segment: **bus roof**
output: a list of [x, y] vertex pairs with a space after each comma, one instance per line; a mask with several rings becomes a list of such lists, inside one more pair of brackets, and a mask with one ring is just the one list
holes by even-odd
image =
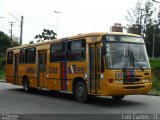
[[96, 36], [111, 35], [124, 35], [128, 36], [141, 37], [140, 35], [128, 33], [118, 32], [93, 32], [95, 33], [91, 33], [79, 34], [72, 36], [64, 38], [57, 39], [45, 41], [46, 42], [37, 43], [33, 44], [29, 44], [15, 47], [10, 48], [6, 49], [9, 50], [7, 51], [14, 50], [27, 47], [40, 46], [38, 45], [49, 44], [55, 42], [59, 42], [63, 39], [74, 39], [88, 37], [92, 36]]

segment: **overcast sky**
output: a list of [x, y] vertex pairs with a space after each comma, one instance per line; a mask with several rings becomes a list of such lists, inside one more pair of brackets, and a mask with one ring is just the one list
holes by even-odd
[[49, 29], [51, 29], [57, 32], [57, 14], [53, 11], [58, 11], [62, 12], [58, 14], [58, 36], [59, 38], [77, 34], [81, 33], [96, 32], [106, 32], [110, 30], [110, 26], [111, 26], [115, 23], [122, 23], [122, 25], [126, 25], [126, 20], [125, 18], [127, 14], [127, 9], [131, 9], [136, 7], [135, 6], [138, 0], [0, 0], [0, 17], [6, 17], [4, 19], [0, 18], [0, 30], [3, 31], [9, 35], [11, 34], [9, 32], [10, 26], [8, 22], [12, 21], [16, 22], [13, 27], [13, 34], [18, 37], [19, 37], [20, 29], [19, 24], [20, 26], [20, 22], [11, 15], [13, 15], [20, 20], [21, 15], [25, 16], [24, 17], [23, 43], [27, 43], [32, 40], [34, 40], [34, 36], [42, 32], [44, 28]]

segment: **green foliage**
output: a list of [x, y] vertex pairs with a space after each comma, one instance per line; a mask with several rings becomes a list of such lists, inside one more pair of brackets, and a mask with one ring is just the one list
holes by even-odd
[[45, 29], [44, 29], [42, 33], [35, 36], [35, 39], [46, 40], [53, 39], [57, 38], [56, 37], [55, 38], [56, 34], [53, 30]]
[[160, 59], [157, 59], [153, 58], [155, 59], [150, 59], [150, 62], [152, 70], [153, 81], [152, 84], [153, 88], [151, 92], [154, 94], [160, 94]]
[[152, 86], [154, 91], [159, 91], [160, 93], [160, 80], [158, 78], [154, 77], [153, 79]]
[[8, 47], [12, 47], [13, 46], [13, 42], [11, 38], [7, 35], [0, 31], [0, 54], [4, 54], [6, 50]]
[[5, 71], [6, 57], [6, 52], [7, 48], [14, 47], [14, 46], [18, 46], [19, 44], [11, 39], [9, 36], [4, 33], [5, 32], [0, 31], [0, 79], [4, 77], [5, 75]]
[[2, 59], [0, 59], [0, 79], [3, 79], [5, 76], [5, 57], [2, 58], [1, 56]]
[[34, 44], [34, 41], [30, 41], [29, 44]]
[[150, 61], [151, 66], [153, 70], [157, 70], [160, 69], [160, 59], [156, 58], [151, 58]]
[[0, 71], [0, 79], [4, 79], [5, 77], [5, 72], [4, 71]]

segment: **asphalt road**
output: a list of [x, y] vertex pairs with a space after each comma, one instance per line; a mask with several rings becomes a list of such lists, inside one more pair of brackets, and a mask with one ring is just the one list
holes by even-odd
[[[73, 117], [71, 118], [78, 120], [78, 119], [82, 119], [81, 116], [82, 117], [89, 119], [93, 119], [92, 117], [99, 119], [100, 117], [105, 120], [106, 114], [107, 114], [109, 118], [113, 118], [113, 117], [121, 119], [119, 120], [126, 119], [127, 119], [126, 116], [122, 116], [127, 114], [133, 118], [133, 114], [138, 114], [143, 115], [145, 114], [158, 115], [158, 119], [160, 120], [160, 97], [158, 96], [142, 95], [133, 95], [127, 96], [121, 101], [117, 102], [113, 101], [111, 97], [91, 97], [88, 103], [80, 103], [76, 102], [73, 96], [74, 95], [62, 93], [54, 93], [47, 91], [39, 91], [31, 93], [27, 93], [23, 91], [22, 87], [9, 84], [0, 82], [0, 108], [1, 120], [4, 116], [4, 119], [8, 114], [19, 115], [18, 117], [25, 119], [31, 117], [36, 119], [36, 116], [38, 116], [37, 120], [39, 119], [43, 119], [44, 116], [46, 116], [51, 119], [52, 119], [53, 115], [58, 117], [54, 118], [63, 119], [60, 117], [71, 119], [67, 117], [69, 115]], [[22, 113], [24, 116], [19, 117]], [[11, 117], [17, 117], [15, 116], [8, 116]], [[88, 115], [88, 117], [85, 116]]]

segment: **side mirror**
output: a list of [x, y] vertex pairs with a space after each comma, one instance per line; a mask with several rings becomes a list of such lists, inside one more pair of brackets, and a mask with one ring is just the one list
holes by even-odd
[[106, 47], [102, 46], [101, 49], [102, 56], [103, 55], [107, 54], [106, 53]]

